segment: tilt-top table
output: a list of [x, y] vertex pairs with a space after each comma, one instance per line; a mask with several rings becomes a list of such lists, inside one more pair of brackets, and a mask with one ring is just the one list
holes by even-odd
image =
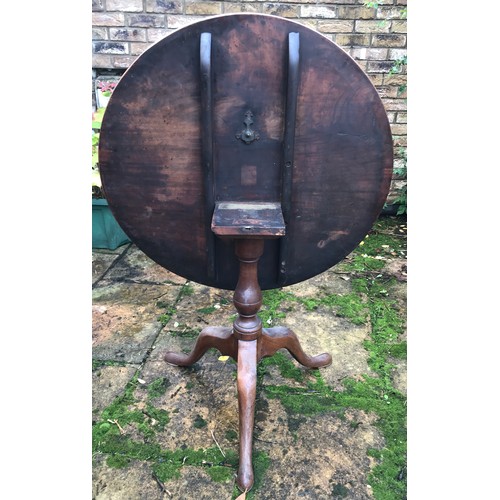
[[152, 46], [126, 71], [112, 95], [103, 119], [99, 148], [100, 168], [105, 195], [114, 215], [128, 236], [144, 253], [166, 269], [195, 282], [234, 291], [234, 303], [238, 316], [232, 327], [210, 326], [201, 332], [190, 354], [167, 352], [163, 358], [170, 364], [188, 366], [198, 361], [211, 346], [238, 362], [237, 380], [240, 429], [240, 460], [237, 483], [241, 490], [248, 490], [253, 486], [252, 451], [257, 362], [285, 347], [300, 364], [313, 369], [331, 364], [330, 354], [306, 355], [295, 332], [285, 327], [264, 328], [257, 314], [262, 304], [261, 289], [279, 288], [309, 279], [337, 264], [361, 242], [380, 213], [389, 191], [393, 161], [392, 138], [385, 110], [373, 85], [357, 64], [337, 45], [309, 28], [281, 18], [259, 14], [237, 14], [212, 17], [182, 28]]

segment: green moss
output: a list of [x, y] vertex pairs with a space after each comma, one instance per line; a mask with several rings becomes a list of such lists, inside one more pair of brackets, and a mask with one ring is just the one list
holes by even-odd
[[377, 271], [382, 269], [385, 265], [384, 261], [365, 254], [356, 254], [356, 253], [352, 256], [352, 260], [348, 263], [346, 263], [342, 266], [342, 270], [358, 272], [373, 271]]
[[146, 439], [150, 439], [154, 437], [155, 433], [155, 432], [149, 425], [145, 423], [142, 423], [137, 426], [138, 429], [141, 433]]
[[189, 296], [193, 295], [194, 291], [194, 287], [191, 284], [187, 283], [182, 286], [182, 287], [176, 300], [177, 303], [180, 300], [185, 296]]
[[267, 367], [272, 366], [278, 366], [280, 373], [283, 377], [296, 380], [300, 382], [305, 378], [301, 369], [297, 367], [294, 363], [281, 352], [276, 352], [273, 356], [262, 359], [257, 368], [259, 380], [267, 373]]
[[321, 305], [336, 309], [336, 314], [340, 317], [344, 317], [354, 324], [358, 325], [365, 324], [367, 320], [368, 312], [366, 305], [363, 302], [359, 293], [353, 292], [345, 295], [333, 294], [327, 295], [323, 297], [311, 298], [295, 298], [305, 306], [307, 310], [315, 310]]
[[193, 426], [196, 428], [202, 428], [206, 426], [207, 424], [207, 422], [199, 415], [197, 415], [193, 423]]
[[[180, 477], [180, 468], [187, 465], [194, 466], [203, 467], [212, 478], [210, 470], [215, 469], [213, 473], [215, 481], [226, 481], [225, 477], [231, 477], [235, 471], [235, 464], [229, 462], [224, 457], [218, 448], [213, 447], [211, 448], [194, 450], [188, 449], [169, 451], [163, 451], [155, 458], [155, 462], [152, 466], [153, 471], [161, 482], [165, 482]], [[225, 468], [228, 472], [225, 473], [221, 470]]]
[[94, 371], [102, 367], [107, 366], [126, 366], [127, 362], [123, 361], [105, 360], [94, 360], [93, 358], [92, 363], [92, 371]]
[[399, 343], [386, 345], [385, 348], [387, 354], [391, 357], [399, 359], [407, 359], [407, 341]]
[[[391, 361], [406, 358], [406, 342], [400, 342], [406, 320], [396, 301], [390, 299], [391, 282], [381, 273], [375, 273], [385, 261], [374, 258], [405, 252], [405, 243], [392, 234], [393, 222], [375, 225], [369, 237], [355, 252], [350, 265], [354, 275], [352, 280], [353, 292], [342, 296], [328, 295], [306, 299], [299, 298], [281, 290], [264, 291], [263, 296], [263, 310], [261, 317], [265, 326], [285, 316], [289, 303], [299, 301], [310, 310], [322, 306], [335, 308], [336, 313], [358, 324], [370, 321], [371, 337], [364, 345], [368, 352], [370, 365], [376, 376], [365, 376], [360, 380], [344, 379], [344, 392], [335, 391], [325, 383], [318, 370], [302, 370], [282, 352], [261, 361], [258, 366], [258, 389], [268, 397], [279, 399], [287, 411], [290, 431], [298, 435], [300, 424], [307, 421], [307, 416], [320, 413], [333, 413], [341, 418], [347, 408], [355, 408], [378, 415], [376, 423], [384, 437], [385, 448], [367, 450], [377, 461], [368, 478], [376, 500], [399, 500], [406, 497], [406, 398], [393, 387], [391, 377], [394, 366]], [[180, 468], [186, 465], [203, 467], [214, 481], [228, 481], [233, 477], [238, 465], [238, 454], [232, 450], [225, 450], [226, 459], [216, 447], [202, 450], [162, 450], [154, 433], [168, 425], [168, 413], [149, 404], [140, 412], [133, 397], [137, 382], [135, 376], [126, 387], [123, 394], [101, 413], [101, 418], [93, 427], [93, 451], [105, 454], [111, 467], [125, 467], [134, 460], [146, 461], [159, 479], [164, 482], [180, 476]], [[255, 497], [270, 462], [266, 454], [254, 450], [253, 458], [255, 485], [247, 495], [249, 500]], [[294, 388], [284, 385], [262, 386], [263, 376], [271, 365], [277, 366], [282, 376], [295, 381]], [[121, 427], [132, 426], [138, 430], [145, 441], [132, 440], [129, 433], [122, 435], [117, 425], [107, 420], [117, 420]], [[335, 498], [346, 494], [346, 486], [335, 484], [331, 493]], [[208, 424], [198, 415], [193, 424], [200, 429]], [[177, 300], [192, 293], [192, 287], [182, 288]], [[226, 431], [226, 440], [237, 440], [236, 431]], [[174, 307], [165, 313], [170, 315], [176, 311]], [[233, 499], [241, 493], [235, 488]]]
[[366, 304], [363, 303], [361, 297], [358, 293], [353, 292], [348, 294], [343, 295], [331, 294], [321, 299], [321, 303], [330, 307], [336, 307], [338, 316], [346, 318], [354, 324], [358, 325], [365, 324], [367, 320], [367, 311]]
[[144, 413], [151, 419], [150, 424], [154, 429], [160, 431], [164, 430], [165, 426], [169, 423], [170, 419], [169, 415], [167, 411], [163, 409], [159, 409], [150, 404], [148, 404]]
[[230, 441], [234, 441], [237, 440], [238, 436], [237, 432], [235, 430], [231, 429], [228, 429], [225, 434], [225, 438]]
[[344, 485], [340, 484], [335, 484], [332, 490], [332, 494], [333, 496], [338, 498], [342, 498], [346, 497], [349, 493], [349, 491]]
[[235, 474], [234, 470], [228, 467], [222, 466], [213, 466], [206, 469], [206, 471], [212, 480], [216, 482], [227, 482], [233, 479]]
[[167, 377], [161, 377], [156, 379], [148, 385], [147, 389], [148, 395], [148, 399], [153, 399], [164, 395], [167, 389], [171, 384]]
[[161, 462], [157, 462], [152, 465], [152, 469], [158, 479], [162, 482], [167, 482], [173, 479], [176, 479], [180, 477], [180, 472], [181, 464], [167, 461], [167, 462], [163, 461]]
[[[271, 463], [269, 457], [266, 453], [259, 450], [254, 449], [252, 457], [252, 462], [254, 474], [254, 484], [252, 488], [246, 495], [246, 500], [253, 500], [259, 496], [256, 496], [260, 487], [261, 487], [264, 476]], [[236, 499], [237, 497], [241, 495], [241, 492], [235, 484], [233, 491], [232, 500]]]
[[189, 284], [184, 284], [181, 288], [173, 306], [165, 302], [161, 301], [156, 302], [157, 307], [161, 308], [165, 308], [165, 311], [157, 317], [157, 321], [158, 321], [164, 326], [166, 326], [176, 311], [176, 305], [184, 296], [188, 296], [194, 294], [194, 288]]
[[[393, 387], [391, 375], [395, 366], [390, 360], [406, 358], [406, 342], [399, 342], [405, 326], [404, 313], [396, 301], [390, 298], [391, 287], [396, 282], [382, 273], [373, 273], [383, 268], [385, 260], [381, 257], [402, 255], [405, 251], [405, 241], [390, 233], [395, 226], [394, 220], [374, 225], [373, 231], [355, 251], [348, 264], [342, 265], [353, 273], [352, 283], [353, 291], [349, 294], [307, 298], [293, 298], [281, 295], [282, 300], [299, 300], [309, 311], [324, 306], [335, 308], [338, 315], [345, 317], [355, 324], [370, 323], [371, 335], [364, 345], [368, 352], [368, 363], [377, 375], [373, 376], [365, 375], [362, 380], [344, 379], [345, 391], [339, 392], [335, 391], [324, 383], [319, 371], [311, 371], [315, 380], [295, 378], [303, 386], [297, 387], [272, 385], [261, 387], [267, 397], [279, 399], [287, 412], [290, 431], [297, 433], [306, 416], [321, 413], [334, 413], [341, 418], [347, 408], [353, 408], [377, 414], [376, 424], [385, 438], [385, 447], [380, 450], [369, 449], [369, 454], [377, 459], [378, 463], [372, 470], [368, 478], [376, 500], [399, 500], [406, 497], [406, 398]], [[342, 497], [348, 490], [342, 485], [335, 485], [331, 495]], [[272, 358], [258, 372], [262, 375], [269, 364], [281, 365], [283, 361], [278, 358], [274, 362]]]
[[[254, 486], [252, 490], [254, 493], [259, 489], [261, 485], [266, 472], [269, 467], [271, 462], [269, 456], [265, 452], [258, 450], [253, 453], [253, 457], [254, 481]], [[246, 498], [251, 498], [248, 494]]]
[[[126, 386], [122, 395], [118, 396], [101, 414], [101, 421], [106, 422], [115, 420], [123, 427], [132, 422], [141, 423], [144, 421], [144, 414], [139, 410], [129, 408], [134, 404], [135, 400], [133, 394], [137, 386], [138, 373], [136, 373]], [[113, 425], [111, 429], [115, 429], [119, 432], [117, 425]]]
[[198, 337], [201, 330], [200, 328], [190, 328], [186, 325], [178, 325], [175, 329], [171, 329], [167, 332], [174, 337], [187, 338], [193, 339]]
[[[122, 394], [115, 399], [101, 414], [101, 419], [92, 425], [92, 452], [105, 455], [107, 464], [114, 468], [125, 468], [135, 460], [144, 461], [150, 464], [151, 470], [161, 482], [165, 482], [180, 477], [180, 469], [187, 465], [203, 467], [214, 481], [223, 482], [230, 481], [238, 468], [238, 454], [232, 450], [227, 450], [225, 458], [217, 447], [195, 450], [191, 449], [163, 450], [157, 441], [156, 432], [163, 430], [169, 422], [169, 416], [167, 411], [157, 408], [151, 403], [146, 404], [145, 409], [139, 410], [134, 394], [138, 384], [138, 371], [126, 386]], [[152, 399], [162, 392], [166, 384], [164, 378], [159, 378], [148, 386], [148, 399]], [[135, 427], [144, 440], [132, 439], [129, 426]], [[198, 415], [194, 425], [198, 427], [205, 427], [208, 423]], [[116, 421], [126, 432], [121, 433]]]
[[401, 221], [396, 218], [379, 218], [375, 223], [369, 233], [352, 253], [348, 259], [337, 266], [338, 270], [357, 272], [372, 272], [380, 270], [384, 267], [386, 257], [406, 256], [406, 238], [402, 238], [399, 229], [401, 225]]
[[258, 313], [265, 328], [275, 323], [277, 319], [282, 319], [286, 317], [286, 313], [282, 306], [282, 302], [296, 299], [290, 292], [285, 292], [280, 289], [275, 289], [271, 290], [266, 290], [262, 292], [263, 301], [261, 310]]
[[120, 455], [111, 455], [107, 458], [106, 462], [109, 467], [116, 468], [122, 468], [126, 467], [130, 464], [131, 460], [128, 458], [124, 456]]
[[166, 311], [157, 317], [157, 321], [158, 321], [164, 326], [168, 323], [173, 315], [176, 311], [176, 309], [174, 306], [170, 306], [166, 308]]

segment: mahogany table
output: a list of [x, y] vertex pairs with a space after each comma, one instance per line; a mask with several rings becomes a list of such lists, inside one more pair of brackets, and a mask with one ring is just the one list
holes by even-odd
[[386, 113], [373, 84], [351, 57], [327, 38], [306, 27], [286, 19], [260, 14], [231, 14], [208, 18], [173, 32], [143, 53], [124, 74], [109, 101], [102, 125], [99, 154], [101, 175], [106, 198], [118, 222], [134, 243], [153, 260], [170, 271], [201, 284], [234, 291], [234, 303], [238, 316], [232, 327], [207, 327], [201, 332], [190, 354], [166, 352], [164, 360], [178, 366], [191, 366], [212, 346], [238, 363], [237, 381], [240, 429], [240, 460], [237, 483], [241, 490], [248, 490], [253, 486], [252, 451], [257, 362], [285, 347], [301, 365], [312, 368], [331, 364], [331, 356], [326, 353], [311, 357], [305, 354], [295, 333], [286, 327], [264, 328], [257, 314], [262, 304], [261, 289], [273, 289], [304, 281], [334, 266], [360, 243], [380, 213], [389, 191], [393, 161], [392, 137]]

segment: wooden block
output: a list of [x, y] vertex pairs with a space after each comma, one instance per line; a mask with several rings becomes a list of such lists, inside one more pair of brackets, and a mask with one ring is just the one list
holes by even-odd
[[285, 225], [280, 203], [268, 202], [237, 202], [228, 201], [216, 203], [211, 226], [212, 230], [216, 235], [228, 237], [247, 237], [276, 238], [285, 235]]

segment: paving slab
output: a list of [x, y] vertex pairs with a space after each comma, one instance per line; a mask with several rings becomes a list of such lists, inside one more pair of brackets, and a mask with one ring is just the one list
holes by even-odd
[[146, 354], [153, 344], [163, 325], [157, 320], [162, 311], [158, 306], [158, 301], [174, 304], [180, 290], [178, 285], [151, 285], [121, 282], [93, 288], [93, 297], [92, 320], [93, 326], [92, 337], [93, 359], [121, 361], [132, 363], [139, 363], [143, 361]]
[[92, 376], [92, 405], [94, 414], [98, 414], [105, 408], [111, 404], [115, 398], [121, 394], [140, 366], [131, 364], [124, 366], [100, 366], [93, 371]]
[[130, 247], [109, 271], [105, 278], [114, 282], [133, 282], [154, 284], [167, 283], [171, 283], [180, 285], [185, 283], [186, 279], [175, 274], [160, 266], [140, 250], [135, 244], [131, 244]]
[[94, 250], [92, 256], [92, 283], [93, 285], [101, 279], [104, 275], [111, 267], [112, 265], [127, 248], [120, 247], [115, 250]]
[[146, 462], [135, 461], [131, 466], [126, 469], [118, 469], [107, 466], [103, 457], [94, 457], [92, 478], [93, 482], [92, 487], [92, 500], [164, 500], [164, 494], [151, 474], [150, 469]]
[[[185, 453], [184, 461], [195, 450], [219, 449], [229, 458], [238, 454], [238, 409], [235, 361], [224, 358], [213, 348], [191, 367], [185, 369], [163, 362], [165, 351], [190, 352], [201, 330], [207, 326], [230, 326], [235, 316], [231, 291], [216, 289], [190, 282], [162, 268], [132, 244], [115, 253], [93, 253], [93, 357], [97, 362], [93, 374], [93, 420], [99, 421], [102, 411], [129, 389], [127, 411], [138, 412], [154, 432], [150, 435], [142, 434], [137, 422], [122, 423], [123, 437], [133, 443], [156, 444], [166, 453]], [[318, 412], [294, 411], [281, 398], [272, 396], [272, 388], [311, 392], [315, 398], [316, 371], [303, 368], [285, 351], [281, 351], [283, 360], [296, 367], [300, 375], [295, 379], [283, 372], [277, 363], [259, 371], [254, 428], [254, 460], [263, 459], [266, 465], [258, 473], [258, 482], [248, 497], [254, 499], [373, 499], [374, 495], [368, 477], [378, 462], [366, 450], [381, 450], [386, 444], [375, 413], [351, 408], [339, 413], [331, 408]], [[351, 275], [334, 267], [310, 280], [282, 289], [295, 297], [282, 300], [266, 326], [286, 326], [295, 331], [305, 352], [311, 355], [327, 352], [332, 355], [333, 364], [318, 371], [330, 391], [344, 392], [344, 379], [361, 380], [367, 375], [377, 377], [368, 364], [369, 354], [364, 345], [371, 333], [369, 322], [357, 326], [337, 313], [336, 309], [323, 304], [311, 310], [306, 307], [306, 300], [334, 294], [344, 295], [352, 292]], [[93, 457], [93, 498], [97, 500], [174, 499], [235, 499], [235, 472], [223, 459], [217, 464], [205, 461], [194, 465], [177, 464], [177, 473], [163, 481], [154, 471], [154, 459], [131, 460], [125, 468], [108, 463], [108, 455], [97, 452]], [[383, 272], [397, 280], [388, 291], [403, 311], [406, 305], [406, 260], [398, 258], [388, 260]], [[394, 388], [406, 396], [406, 360], [394, 359], [392, 377]], [[162, 427], [151, 414], [151, 409], [168, 414], [168, 423]], [[215, 481], [211, 474], [213, 466], [228, 470], [228, 474]], [[407, 340], [405, 331], [398, 340]]]

